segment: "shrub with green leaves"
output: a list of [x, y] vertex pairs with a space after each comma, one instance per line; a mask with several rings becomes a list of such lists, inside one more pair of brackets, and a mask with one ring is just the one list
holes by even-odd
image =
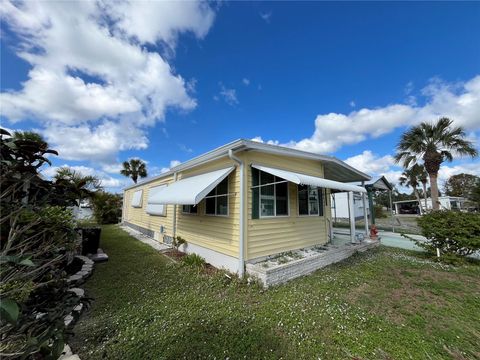
[[76, 204], [76, 199], [80, 198], [79, 190], [70, 183], [61, 181], [51, 182], [40, 176], [38, 172], [43, 165], [50, 164], [46, 154], [56, 154], [54, 150], [49, 150], [46, 143], [37, 139], [12, 137], [4, 130], [0, 128], [0, 214], [0, 358], [58, 358], [64, 346], [65, 331], [64, 318], [79, 302], [78, 296], [69, 290], [65, 268], [71, 260], [78, 244], [72, 212], [67, 208]]
[[434, 211], [423, 216], [417, 220], [420, 227], [422, 235], [427, 238], [427, 242], [417, 242], [418, 245], [424, 248], [435, 255], [437, 247], [442, 253], [449, 254], [454, 254], [462, 256], [466, 256], [471, 254], [480, 249], [480, 214], [472, 213], [464, 213], [456, 211]]
[[206, 263], [204, 259], [200, 256], [197, 254], [193, 253], [185, 256], [182, 259], [183, 264], [187, 266], [195, 268], [199, 270], [205, 267]]
[[114, 194], [103, 191], [97, 191], [92, 198], [92, 202], [94, 213], [94, 217], [96, 221], [100, 224], [114, 224], [118, 223], [121, 217], [122, 213], [122, 198], [119, 194]]
[[176, 236], [173, 240], [172, 245], [178, 250], [180, 246], [186, 244], [186, 240], [183, 238], [179, 236]]

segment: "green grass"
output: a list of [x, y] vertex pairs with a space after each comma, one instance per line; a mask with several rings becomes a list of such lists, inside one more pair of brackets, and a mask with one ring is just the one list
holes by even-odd
[[223, 274], [208, 275], [175, 263], [113, 226], [103, 227], [101, 245], [110, 258], [107, 263], [96, 265], [93, 275], [85, 285], [88, 295], [94, 298], [90, 308], [81, 318], [74, 330], [75, 336], [68, 341], [82, 359], [190, 359], [194, 358], [239, 359], [348, 359], [474, 359], [480, 357], [480, 265], [468, 263], [458, 267], [436, 264], [412, 252], [382, 247], [318, 271], [313, 274], [265, 291], [257, 286], [229, 279]]

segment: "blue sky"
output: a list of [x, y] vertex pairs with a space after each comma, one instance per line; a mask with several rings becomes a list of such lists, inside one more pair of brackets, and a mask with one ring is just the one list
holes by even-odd
[[[480, 3], [322, 2], [286, 2], [156, 3], [151, 8], [126, 1], [120, 7], [100, 6], [94, 2], [82, 3], [19, 4], [2, 2], [2, 43], [1, 62], [2, 126], [12, 129], [35, 129], [42, 132], [52, 146], [60, 151], [60, 158], [54, 160], [54, 166], [69, 165], [87, 173], [97, 173], [109, 189], [116, 191], [130, 182], [117, 174], [119, 162], [136, 156], [147, 161], [151, 173], [158, 173], [170, 166], [238, 138], [252, 138], [315, 152], [332, 154], [373, 175], [386, 174], [392, 181], [399, 177], [400, 169], [394, 165], [391, 156], [399, 136], [408, 126], [447, 115], [466, 128], [469, 138], [476, 142], [480, 131]], [[460, 171], [480, 174], [480, 161], [464, 159], [444, 167], [440, 180]]]

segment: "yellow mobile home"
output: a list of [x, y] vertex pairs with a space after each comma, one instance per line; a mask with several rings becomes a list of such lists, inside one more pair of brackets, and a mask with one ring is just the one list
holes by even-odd
[[363, 187], [349, 184], [350, 182], [367, 181], [370, 177], [336, 158], [248, 140], [237, 140], [172, 168], [166, 173], [125, 188], [122, 219], [124, 224], [160, 242], [171, 243], [174, 237], [179, 236], [188, 242], [180, 249], [189, 253], [197, 253], [213, 265], [243, 275], [246, 263], [287, 251], [328, 243], [331, 236], [330, 192], [334, 191], [365, 192]]

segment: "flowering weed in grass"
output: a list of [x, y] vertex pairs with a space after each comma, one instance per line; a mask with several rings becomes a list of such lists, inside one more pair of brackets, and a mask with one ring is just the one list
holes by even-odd
[[480, 305], [480, 266], [476, 263], [468, 263], [458, 267], [431, 262], [412, 252], [382, 247], [353, 257], [286, 284], [266, 290], [235, 277], [229, 278], [221, 271], [207, 273], [172, 262], [154, 250], [129, 236], [117, 227], [107, 225], [102, 232], [102, 246], [109, 255], [109, 262], [97, 265], [94, 273], [85, 286], [89, 295], [95, 299], [74, 330], [76, 335], [70, 343], [82, 359], [189, 359], [193, 358], [212, 359], [280, 359], [343, 359], [355, 357], [363, 359], [449, 359], [459, 354], [467, 359], [479, 357], [480, 327], [478, 312]]

